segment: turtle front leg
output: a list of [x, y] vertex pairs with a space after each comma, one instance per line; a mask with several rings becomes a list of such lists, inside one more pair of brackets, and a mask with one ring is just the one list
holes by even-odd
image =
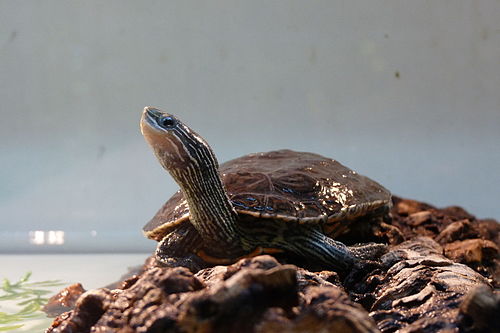
[[198, 256], [195, 254], [200, 251], [203, 240], [194, 227], [189, 223], [184, 223], [171, 232], [166, 235], [158, 244], [155, 254], [157, 262], [162, 266], [167, 267], [176, 267], [181, 266], [186, 267], [193, 272], [196, 272], [208, 265]]

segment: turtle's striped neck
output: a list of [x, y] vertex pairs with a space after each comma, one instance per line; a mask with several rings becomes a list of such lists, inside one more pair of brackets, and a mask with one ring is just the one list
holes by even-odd
[[[213, 152], [206, 142], [194, 132], [186, 127], [179, 127], [173, 134], [177, 139], [174, 143], [182, 163], [177, 162], [175, 168], [167, 163], [163, 165], [170, 173], [181, 188], [188, 203], [190, 211], [190, 220], [207, 244], [213, 244], [220, 248], [230, 249], [236, 247], [238, 243], [236, 229], [237, 214], [233, 207], [223, 186], [218, 170], [218, 163]], [[168, 161], [168, 156], [158, 156], [161, 162]], [[167, 151], [167, 155], [172, 153]]]
[[216, 170], [212, 170], [209, 172], [200, 172], [190, 166], [181, 172], [173, 171], [172, 174], [176, 179], [182, 190], [187, 201], [190, 211], [190, 220], [205, 241], [209, 243], [216, 243], [219, 247], [221, 243], [233, 247], [236, 240], [235, 223], [237, 218], [237, 214], [231, 204]]
[[241, 243], [237, 231], [236, 222], [238, 217], [227, 195], [218, 171], [218, 163], [215, 155], [208, 144], [204, 139], [174, 116], [151, 107], [145, 107], [141, 121], [141, 129], [145, 138], [152, 148], [162, 166], [168, 171], [178, 184], [183, 192], [190, 210], [190, 221], [203, 239], [205, 245], [211, 248], [227, 251], [226, 255], [230, 255], [239, 248], [241, 248]]

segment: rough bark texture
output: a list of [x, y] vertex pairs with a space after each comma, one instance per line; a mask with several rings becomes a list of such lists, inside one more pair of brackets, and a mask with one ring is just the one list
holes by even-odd
[[184, 267], [171, 268], [157, 267], [150, 258], [141, 270], [122, 282], [102, 289], [87, 291], [80, 296], [82, 289], [69, 287], [53, 298], [47, 309], [54, 312], [72, 309], [59, 315], [45, 332], [121, 332], [379, 332], [498, 332], [497, 318], [500, 311], [499, 278], [499, 223], [493, 220], [478, 220], [459, 207], [438, 209], [423, 203], [395, 198], [391, 218], [379, 224], [361, 223], [352, 227], [350, 233], [341, 238], [348, 243], [374, 241], [390, 243], [390, 250], [381, 259], [381, 263], [370, 263], [353, 268], [347, 276], [341, 278], [333, 271], [312, 271], [306, 263], [297, 262], [285, 257], [274, 258], [267, 255], [242, 260], [230, 266], [216, 266], [193, 272]]

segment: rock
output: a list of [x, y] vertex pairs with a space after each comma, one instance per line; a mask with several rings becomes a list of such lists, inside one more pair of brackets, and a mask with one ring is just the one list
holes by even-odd
[[476, 287], [481, 286], [489, 287], [488, 281], [482, 276], [467, 266], [453, 262], [443, 256], [441, 247], [435, 242], [428, 238], [417, 238], [417, 239], [400, 244], [382, 258], [389, 267], [379, 286], [374, 291], [375, 301], [372, 306], [370, 315], [375, 319], [379, 328], [383, 332], [431, 332], [452, 330], [457, 330], [459, 325], [459, 305], [464, 296]]
[[423, 224], [426, 222], [430, 222], [432, 219], [432, 213], [429, 211], [420, 211], [410, 214], [408, 217], [407, 223], [411, 226], [415, 227]]
[[407, 199], [402, 199], [398, 197], [394, 196], [393, 199], [394, 204], [393, 206], [393, 210], [397, 214], [402, 216], [406, 216], [425, 210], [433, 208], [432, 206], [418, 201]]
[[243, 269], [233, 275], [227, 280], [213, 288], [202, 290], [201, 292], [190, 294], [180, 307], [178, 319], [178, 325], [182, 331], [191, 332], [252, 331], [255, 323], [267, 309], [274, 307], [289, 309], [298, 302], [296, 268], [290, 265], [281, 265], [267, 270], [261, 269]]
[[287, 316], [283, 310], [274, 308], [269, 309], [255, 328], [255, 332], [263, 333], [280, 332], [336, 332], [357, 333], [378, 332], [375, 322], [361, 306], [350, 300], [348, 296], [340, 288], [332, 287], [310, 287], [305, 290], [305, 293], [302, 299], [303, 304], [296, 309], [297, 314], [292, 316]]
[[324, 271], [315, 273], [289, 265], [282, 265], [270, 256], [264, 255], [249, 259], [243, 259], [228, 267], [220, 266], [204, 269], [195, 275], [184, 268], [172, 268], [154, 267], [147, 270], [127, 289], [109, 290], [105, 288], [85, 293], [78, 300], [75, 309], [56, 318], [46, 333], [65, 332], [165, 332], [274, 332], [278, 327], [291, 332], [318, 331], [377, 332], [375, 323], [361, 306], [352, 301], [342, 288], [337, 286], [338, 276], [333, 272]]
[[443, 244], [450, 243], [460, 239], [475, 238], [478, 236], [478, 232], [473, 227], [471, 222], [467, 219], [463, 219], [452, 223], [445, 227], [439, 234], [435, 239], [438, 243]]
[[484, 286], [479, 286], [468, 293], [460, 305], [460, 314], [462, 315], [461, 330], [467, 332], [500, 332], [500, 327], [494, 323], [498, 323], [498, 316], [500, 313], [500, 293], [494, 293], [491, 288]]
[[89, 332], [91, 327], [95, 332], [117, 332], [124, 329], [130, 329], [134, 331], [145, 331], [153, 327], [159, 326], [168, 327], [172, 325], [178, 313], [176, 305], [179, 301], [183, 300], [188, 292], [196, 291], [204, 287], [203, 283], [185, 268], [166, 268], [155, 267], [149, 269], [142, 274], [132, 286], [124, 290], [117, 289], [111, 290], [104, 288], [87, 292], [80, 297], [74, 310], [67, 314], [63, 314], [64, 320], [58, 317], [46, 332], [73, 332]]
[[52, 332], [63, 332], [67, 333], [78, 332], [90, 332], [91, 329], [109, 307], [111, 304], [113, 297], [111, 293], [108, 289], [100, 289], [88, 291], [80, 296], [75, 306], [75, 309], [70, 312], [64, 313], [55, 319], [51, 326], [46, 331], [47, 333]]
[[490, 240], [494, 242], [496, 243], [494, 244], [500, 244], [500, 224], [498, 221], [491, 219], [485, 219], [483, 220], [479, 220], [477, 223], [476, 229], [477, 229], [479, 236], [479, 238]]
[[497, 245], [491, 241], [480, 239], [468, 239], [461, 241], [457, 241], [445, 245], [444, 251], [446, 256], [454, 261], [470, 265], [473, 264], [483, 263], [487, 264], [498, 258], [498, 254], [499, 250]]
[[460, 220], [465, 219], [472, 220], [476, 218], [474, 216], [470, 214], [461, 207], [457, 206], [450, 206], [444, 208], [440, 210], [442, 214], [443, 214], [452, 218], [455, 220]]
[[143, 266], [129, 273], [124, 279], [106, 288], [84, 292], [76, 287], [68, 288], [65, 297], [54, 298], [54, 306], [59, 298], [73, 301], [63, 302], [70, 311], [60, 314], [46, 332], [96, 333], [103, 332], [129, 333], [136, 332], [323, 332], [456, 332], [489, 332], [497, 328], [489, 323], [496, 319], [499, 301], [498, 294], [493, 293], [491, 286], [499, 287], [500, 267], [498, 255], [500, 226], [495, 220], [479, 220], [458, 207], [438, 208], [412, 200], [395, 198], [390, 218], [370, 225], [361, 223], [350, 231], [357, 237], [346, 237], [345, 241], [351, 245], [356, 242], [385, 241], [389, 243], [389, 251], [381, 257], [380, 261], [355, 264], [346, 276], [333, 271], [316, 270], [285, 255], [275, 257], [266, 255], [240, 260], [232, 265], [210, 267], [201, 269], [181, 267], [171, 268], [158, 266], [151, 257]]
[[78, 299], [85, 291], [84, 287], [79, 283], [75, 283], [63, 289], [58, 293], [50, 298], [47, 303], [42, 310], [47, 313], [48, 316], [53, 317], [57, 316], [61, 314], [74, 308]]

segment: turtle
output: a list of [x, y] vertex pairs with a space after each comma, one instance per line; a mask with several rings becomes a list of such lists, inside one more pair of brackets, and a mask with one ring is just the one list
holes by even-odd
[[229, 161], [220, 165], [212, 149], [203, 138], [174, 115], [153, 107], [144, 107], [141, 119], [141, 131], [162, 166], [172, 177], [180, 188], [143, 228], [145, 236], [159, 242], [155, 254], [158, 261], [167, 265], [175, 258], [198, 258], [208, 265], [229, 264], [242, 258], [263, 254], [288, 254], [319, 266], [344, 272], [359, 261], [374, 260], [386, 250], [386, 244], [370, 243], [348, 246], [334, 239], [348, 229], [351, 222], [361, 219], [375, 219], [386, 215], [391, 206], [391, 192], [381, 185], [332, 159], [314, 153], [282, 150], [249, 154]]

